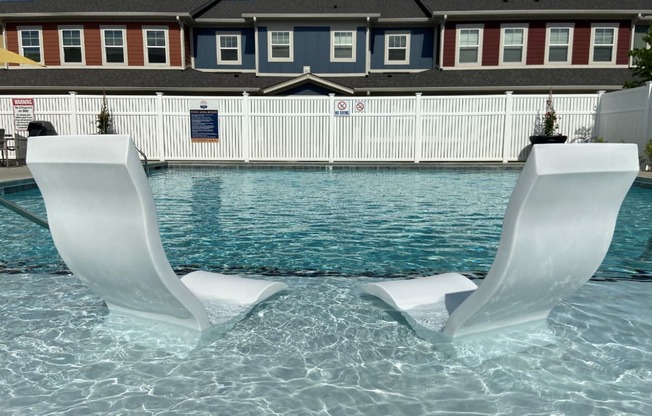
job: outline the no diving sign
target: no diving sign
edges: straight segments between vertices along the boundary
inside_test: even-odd
[[[334,115],[337,116],[349,116],[350,114],[349,104],[348,101],[342,100],[337,100],[335,103],[335,108]]]

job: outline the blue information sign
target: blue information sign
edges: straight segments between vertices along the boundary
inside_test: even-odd
[[[191,139],[197,141],[217,141],[219,138],[218,111],[210,109],[190,109],[190,117]]]

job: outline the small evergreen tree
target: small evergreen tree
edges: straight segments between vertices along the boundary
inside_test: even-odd
[[[644,149],[644,152],[647,158],[648,163],[651,165],[652,165],[652,139],[650,139],[647,143]]]
[[[103,99],[102,106],[100,112],[96,118],[96,123],[99,134],[110,134],[113,132],[112,127],[112,116],[108,108],[108,104],[107,101],[106,96],[103,92]]]
[[[646,43],[646,47],[632,49],[628,53],[629,56],[633,58],[633,67],[631,69],[634,79],[625,82],[624,88],[632,88],[640,86],[644,84],[648,81],[652,81],[652,49],[647,46],[652,45],[652,24],[642,39]]]

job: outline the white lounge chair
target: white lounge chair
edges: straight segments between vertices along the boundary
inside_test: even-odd
[[[639,170],[637,146],[633,144],[545,144],[534,146],[516,185],[506,210],[500,242],[493,265],[480,286],[460,274],[451,273],[410,280],[396,280],[362,285],[362,292],[376,296],[405,316],[408,322],[421,334],[441,334],[451,338],[545,320],[552,308],[588,281],[601,264],[609,248],[620,206]]]
[[[237,321],[253,306],[288,286],[282,283],[257,280],[200,271],[193,272],[179,279],[170,266],[161,242],[153,197],[137,151],[128,135],[91,135],[87,136],[46,136],[29,138],[27,163],[44,198],[52,237],[59,253],[72,272],[83,281],[105,301],[110,311],[128,315],[177,325],[201,332],[213,325]]]

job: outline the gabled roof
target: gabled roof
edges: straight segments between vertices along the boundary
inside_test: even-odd
[[[240,19],[248,16],[281,17],[286,16],[295,18],[337,16],[344,18],[354,15],[373,15],[378,16],[382,19],[426,19],[430,17],[430,13],[422,4],[420,0],[290,0],[221,0],[202,14],[197,16],[197,22],[225,19]]]
[[[22,1],[0,1],[0,17],[19,17],[56,15],[65,16],[75,16],[80,15],[98,17],[109,15],[115,16],[136,14],[143,15],[171,15],[190,16],[194,12],[203,10],[203,6],[212,4],[216,0],[92,0],[24,0]]]
[[[297,77],[286,80],[277,84],[266,87],[261,90],[261,93],[266,95],[279,93],[302,85],[309,84],[317,85],[331,91],[347,95],[353,95],[355,92],[353,88],[346,87],[335,80],[329,80],[309,73]]]

